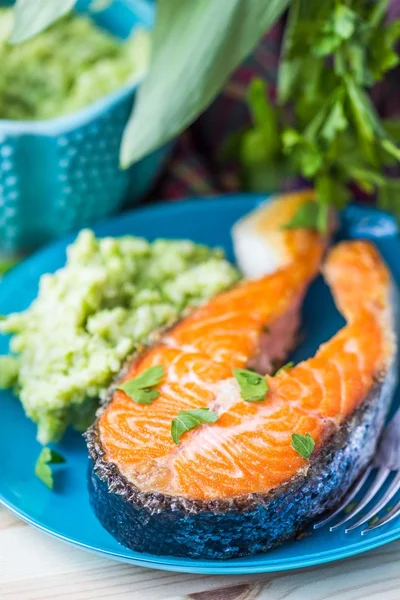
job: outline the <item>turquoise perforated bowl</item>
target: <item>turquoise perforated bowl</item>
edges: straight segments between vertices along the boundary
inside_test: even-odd
[[[130,114],[137,84],[132,83],[102,98],[93,104],[73,114],[45,121],[20,121],[0,120],[0,254],[10,254],[26,251],[57,237],[74,228],[86,226],[118,210],[126,201],[135,202],[149,189],[169,151],[169,146],[162,148],[127,170],[119,169],[119,148],[124,127]],[[92,15],[96,22],[121,38],[127,37],[132,29],[138,25],[151,28],[154,16],[153,3],[148,0],[115,0],[107,10]],[[78,10],[85,11],[91,2],[82,0],[78,5]]]

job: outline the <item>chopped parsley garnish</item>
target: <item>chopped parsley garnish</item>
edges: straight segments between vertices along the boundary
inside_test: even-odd
[[[44,447],[39,455],[39,456],[35,465],[35,474],[49,489],[53,489],[54,482],[53,475],[52,471],[49,465],[52,464],[58,464],[65,463],[63,456],[47,447]]]
[[[292,440],[291,444],[293,449],[301,456],[309,461],[309,459],[315,447],[315,442],[310,434],[306,433],[305,437],[301,434],[292,434]]]
[[[214,412],[207,408],[198,408],[196,409],[180,411],[176,417],[171,421],[171,435],[174,442],[178,445],[180,442],[180,437],[186,432],[195,428],[203,423],[214,423],[218,420],[219,416],[216,412]]]
[[[152,389],[161,382],[165,374],[164,366],[156,365],[145,370],[136,377],[125,382],[124,382],[115,389],[124,391],[135,403],[139,404],[150,405],[159,395],[159,390]]]
[[[247,402],[256,402],[264,400],[268,389],[265,377],[252,371],[243,369],[235,368],[233,374],[240,387],[240,396]]]
[[[294,362],[289,362],[285,364],[276,371],[275,376],[283,372],[293,368],[294,366]]]

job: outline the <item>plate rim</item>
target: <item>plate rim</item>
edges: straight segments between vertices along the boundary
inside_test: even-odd
[[[249,561],[252,557],[216,561],[169,556],[146,555],[142,558],[139,552],[132,551],[121,545],[121,553],[95,546],[72,538],[46,526],[31,517],[28,513],[15,507],[12,502],[7,501],[0,489],[0,505],[28,524],[54,538],[97,555],[138,566],[176,572],[223,575],[269,573],[299,569],[330,563],[364,553],[400,539],[400,524],[393,529],[370,539],[360,537],[360,541],[340,550],[334,549],[324,552],[308,553],[307,558],[303,558],[300,552],[297,557],[282,559],[267,559],[267,565],[261,562],[253,564],[239,562],[243,560]],[[205,210],[212,205],[215,209],[217,201],[220,207],[227,203],[257,204],[270,198],[272,195],[252,193],[233,193],[231,194],[217,194],[205,197],[183,199],[176,202],[162,202],[141,206],[102,220],[89,226],[100,236],[106,235],[103,230],[126,219],[131,219],[139,213],[152,213],[156,212],[160,214],[193,208]],[[65,250],[66,246],[74,240],[79,230],[79,228],[37,250],[4,275],[0,283],[1,287],[7,286],[7,282],[19,277],[19,271],[33,265],[52,249]],[[350,209],[387,218],[392,216],[373,207],[356,205],[350,205]],[[254,555],[268,557],[270,552]],[[134,556],[128,556],[126,552],[132,552]]]
[[[323,553],[317,553],[309,554],[309,559],[288,559],[284,562],[277,560],[265,565],[261,563],[253,565],[233,563],[242,559],[233,559],[214,561],[207,561],[182,557],[150,555],[155,558],[142,558],[138,556],[129,557],[125,554],[102,549],[71,538],[47,527],[34,520],[24,511],[18,510],[0,494],[0,505],[31,526],[54,538],[73,546],[98,555],[118,561],[143,567],[176,572],[221,575],[250,574],[271,573],[309,568],[315,566],[336,562],[361,554],[365,553],[400,539],[400,526],[394,530],[374,538],[368,542],[366,538],[344,550],[333,550]],[[121,545],[122,549],[140,555],[141,553],[130,550]],[[253,556],[268,556],[269,551]],[[249,560],[252,556],[243,558]],[[193,564],[186,563],[193,560]],[[327,530],[327,535],[331,534]]]

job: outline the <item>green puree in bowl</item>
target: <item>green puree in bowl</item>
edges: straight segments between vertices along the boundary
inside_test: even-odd
[[[11,315],[0,323],[0,332],[14,334],[11,340],[11,350],[18,358],[0,357],[0,385],[7,386],[14,385],[28,416],[38,424],[38,439],[43,444],[60,439],[69,423],[79,430],[85,429],[93,418],[99,397],[103,397],[114,376],[121,368],[124,359],[140,345],[146,342],[153,331],[173,323],[187,307],[200,304],[237,281],[238,273],[223,256],[222,252],[187,241],[158,240],[152,243],[140,238],[130,237],[96,239],[91,231],[85,229],[68,249],[66,266],[55,273],[42,275],[37,298],[25,312]]]
[[[73,14],[62,19],[37,36],[21,44],[12,45],[8,43],[12,27],[12,10],[2,8],[0,14],[0,118],[19,120],[44,120],[73,112],[82,108],[110,92],[116,90],[132,79],[142,76],[147,65],[150,47],[149,33],[144,30],[138,30],[130,39],[123,43],[95,25],[90,18]]]

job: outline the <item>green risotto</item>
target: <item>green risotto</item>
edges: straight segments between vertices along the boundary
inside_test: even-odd
[[[0,322],[0,332],[13,334],[10,349],[17,357],[0,357],[0,383],[3,387],[14,386],[23,404],[26,414],[38,424],[38,439],[43,444],[60,439],[69,423],[79,430],[85,429],[92,420],[99,398],[103,397],[114,376],[121,368],[124,359],[140,345],[146,342],[153,331],[173,323],[187,307],[199,305],[217,293],[232,286],[238,279],[238,273],[223,256],[222,252],[187,241],[158,240],[152,243],[140,238],[130,237],[96,239],[91,231],[85,229],[68,249],[66,266],[55,273],[42,276],[37,298],[25,312],[11,315]]]
[[[13,10],[1,8],[0,16],[0,118],[19,120],[39,120],[52,118],[76,111],[124,85],[130,80],[141,76],[146,69],[150,48],[149,34],[144,30],[139,30],[127,41],[123,43],[95,25],[90,18],[72,14],[58,21],[51,27],[37,36],[21,44],[12,45],[8,43],[12,28]]]

